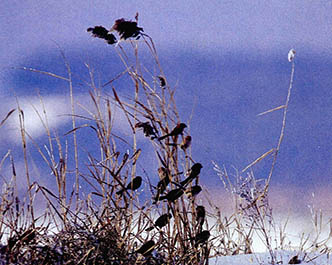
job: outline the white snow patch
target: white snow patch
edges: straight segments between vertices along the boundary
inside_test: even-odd
[[[245,265],[249,264],[258,265],[271,265],[271,257],[269,253],[259,253],[257,254],[238,255],[230,256],[223,256],[209,259],[209,265]],[[299,260],[302,262],[298,264],[319,265],[332,265],[332,260],[331,255],[327,254],[311,253],[308,254],[288,251],[278,251],[274,253],[276,257],[274,264],[289,264],[290,259],[297,255]]]

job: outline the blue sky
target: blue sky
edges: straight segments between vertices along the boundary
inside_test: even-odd
[[[332,182],[331,106],[332,46],[332,2],[328,1],[169,1],[160,2],[152,1],[16,1],[3,1],[0,5],[0,23],[2,27],[0,38],[0,95],[5,99],[0,109],[2,118],[15,104],[13,90],[18,95],[26,107],[36,103],[36,89],[40,90],[50,109],[53,126],[68,126],[66,119],[57,115],[60,108],[64,113],[69,112],[67,101],[61,96],[67,91],[62,82],[35,74],[10,69],[10,67],[26,66],[63,74],[65,70],[57,46],[63,49],[76,75],[86,77],[83,63],[88,62],[100,76],[101,81],[107,81],[109,77],[120,72],[118,68],[119,62],[111,48],[102,41],[91,38],[86,29],[91,26],[100,25],[111,27],[115,19],[123,17],[131,20],[138,10],[139,24],[154,40],[165,72],[170,83],[177,87],[177,99],[184,122],[189,119],[194,102],[194,113],[189,130],[193,137],[193,156],[205,166],[206,186],[214,186],[220,182],[212,169],[211,159],[228,167],[241,169],[265,152],[276,145],[280,131],[282,112],[277,112],[257,118],[258,113],[283,104],[287,94],[291,65],[287,60],[287,54],[290,48],[297,50],[294,89],[290,104],[285,136],[272,184],[278,190],[285,195],[293,191],[295,195],[318,193]],[[5,133],[13,134],[15,124],[9,124],[7,132],[2,131],[1,155],[16,141]],[[82,102],[86,101],[87,89],[78,82],[75,91]],[[41,128],[35,122],[36,118],[31,114],[29,129],[38,137]],[[268,160],[255,170],[258,177],[263,177],[272,161]]]

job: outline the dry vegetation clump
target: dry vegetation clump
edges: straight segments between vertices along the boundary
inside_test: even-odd
[[[79,105],[87,115],[77,115],[71,68],[62,52],[68,74],[66,77],[29,68],[24,69],[62,79],[68,84],[72,106],[72,127],[63,137],[48,127],[47,109],[43,109],[43,114],[38,113],[48,137],[48,144],[42,144],[35,141],[25,128],[24,112],[19,103],[17,109],[9,112],[2,124],[15,113],[18,113],[20,125],[27,186],[26,199],[15,204],[22,196],[18,194],[15,185],[2,194],[1,234],[3,238],[2,254],[7,263],[32,264],[200,264],[207,261],[211,251],[210,232],[206,219],[204,206],[196,204],[196,196],[203,190],[199,183],[199,176],[203,166],[191,156],[191,136],[187,134],[190,125],[182,121],[176,107],[173,90],[169,85],[160,65],[154,45],[150,37],[142,33],[143,29],[138,27],[136,22],[119,19],[110,30],[119,34],[120,42],[111,32],[100,26],[87,29],[96,37],[105,39],[107,43],[116,46],[109,52],[116,52],[121,59],[125,68],[124,74],[132,81],[132,95],[124,101],[111,80],[107,85],[112,88],[112,95],[108,95],[95,85],[93,71],[87,66],[91,78],[88,84],[91,101],[91,106]],[[33,148],[39,152],[41,159],[52,173],[56,185],[52,187],[32,180],[31,176],[29,148]],[[136,140],[144,134],[145,142],[150,142],[154,149],[155,155],[154,159],[159,166],[151,172],[151,168],[136,169],[142,157],[142,150]],[[121,112],[127,121],[131,136],[125,138],[112,129],[117,118],[114,112]],[[146,69],[141,63],[139,57],[141,43],[149,51],[155,62],[153,69]],[[83,130],[90,130],[89,146],[93,143],[97,152],[84,152],[85,139],[80,139],[78,133]],[[16,180],[15,162],[10,152],[2,159],[11,163],[13,184]],[[41,198],[45,203],[45,210],[36,209],[35,198]],[[85,194],[80,188],[83,184],[89,192]],[[153,177],[158,175],[160,180],[155,183]],[[74,178],[74,186],[68,183]]]
[[[68,85],[72,108],[72,126],[65,135],[60,135],[49,128],[46,108],[43,114],[38,113],[48,137],[48,143],[37,143],[25,128],[24,111],[18,103],[17,109],[9,112],[0,125],[17,112],[20,124],[25,171],[17,175],[15,161],[10,151],[5,155],[0,164],[9,163],[11,170],[11,181],[6,183],[1,196],[0,234],[3,244],[0,250],[1,258],[8,264],[208,264],[209,257],[216,255],[231,255],[252,252],[252,237],[255,232],[261,233],[272,256],[273,252],[266,222],[272,217],[267,198],[268,187],[283,134],[282,130],[278,146],[265,154],[261,158],[273,153],[274,157],[271,173],[260,185],[250,173],[234,186],[227,173],[215,164],[216,170],[235,198],[236,212],[229,217],[221,216],[221,210],[211,203],[209,208],[197,203],[196,196],[201,192],[200,175],[204,175],[204,165],[199,163],[199,158],[191,157],[191,146],[196,144],[189,134],[190,124],[182,120],[176,108],[175,92],[169,84],[160,64],[153,41],[137,24],[138,15],[135,21],[117,20],[110,31],[102,26],[89,28],[88,32],[114,46],[110,51],[118,54],[125,68],[124,73],[104,84],[112,90],[111,96],[95,85],[93,70],[87,64],[90,80],[87,84],[92,105],[75,104],[71,67],[62,53],[69,76],[65,77],[29,68],[24,69],[64,80]],[[32,180],[29,152],[30,147],[37,151],[45,165],[52,173],[55,185],[42,184]],[[155,156],[148,154],[155,163],[138,168],[144,154],[137,139],[143,135],[145,144],[149,143],[153,147]],[[113,83],[120,78],[128,78],[133,83],[128,96],[120,93]],[[130,132],[124,137],[113,128],[119,116],[125,117]],[[153,69],[147,69],[140,61],[141,48],[147,50],[154,60]],[[25,175],[27,185],[25,197],[19,194],[16,185],[17,179]],[[44,209],[36,208],[36,198],[42,198]],[[89,131],[89,140],[79,137],[82,130]],[[86,145],[95,146],[95,152],[86,152]],[[212,224],[207,222],[207,214],[216,221]],[[78,114],[78,105],[86,114]],[[286,116],[289,97],[284,107]],[[150,167],[154,164],[159,164],[155,169]],[[120,41],[112,32],[118,33]],[[156,182],[153,176],[160,176]],[[73,180],[73,185],[68,184]]]

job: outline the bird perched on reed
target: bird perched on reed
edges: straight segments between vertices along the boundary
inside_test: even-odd
[[[123,18],[116,20],[113,26],[112,25],[112,30],[114,30],[118,32],[120,36],[120,38],[125,40],[131,37],[136,37],[142,32],[140,31],[144,31],[143,28],[137,26],[137,22],[133,21],[128,21]]]
[[[107,41],[107,43],[111,45],[117,43],[117,40],[115,36],[110,32],[115,31],[116,31],[120,37],[120,40],[125,40],[132,37],[138,39],[144,30],[143,29],[143,28],[137,26],[137,22],[133,21],[129,21],[122,18],[121,19],[117,19],[111,29],[109,30],[102,26],[97,26],[88,28],[87,31],[92,33],[93,37],[95,37],[103,39]]]
[[[184,129],[187,127],[186,124],[182,123],[178,123],[169,134],[167,134],[158,138],[158,140],[162,140],[168,137],[173,136],[171,137],[176,137],[181,134],[183,134]]]
[[[135,128],[142,128],[143,130],[144,135],[147,137],[151,136],[155,136],[156,135],[155,132],[154,128],[152,127],[148,121],[146,122],[139,122],[135,124]]]
[[[199,233],[194,237],[195,244],[196,248],[199,244],[205,243],[207,242],[210,236],[210,232],[207,230],[205,230]]]
[[[116,192],[116,194],[121,195],[127,190],[131,190],[134,191],[138,189],[141,185],[142,181],[142,177],[138,176],[137,176],[125,187],[127,188],[124,188]]]
[[[165,195],[164,196],[160,196],[158,200],[160,201],[165,200],[167,200],[169,202],[174,202],[184,194],[184,190],[181,188],[177,188],[175,189],[174,189],[170,191]],[[155,202],[156,203],[157,199]]]
[[[192,138],[190,135],[187,135],[183,140],[181,144],[180,143],[180,148],[184,151],[188,149],[189,148],[191,144]]]
[[[141,254],[145,257],[150,255],[155,248],[156,246],[155,242],[152,240],[148,240],[150,241],[145,242],[140,248],[135,251],[136,253],[140,253]]]
[[[205,220],[205,214],[206,216],[205,207],[200,205],[196,207],[196,220],[198,227],[198,231],[201,231],[203,225]]]
[[[298,255],[295,256],[294,256],[289,260],[288,264],[301,264],[302,262],[298,257]]]
[[[155,197],[155,200],[158,201],[160,194],[162,194],[163,193],[170,182],[171,180],[171,176],[169,170],[163,167],[159,167],[161,168],[158,168],[158,173],[160,181],[158,182],[157,187],[157,193]]]
[[[176,147],[179,146],[180,146],[180,147],[184,152],[190,147],[191,143],[192,137],[188,135],[188,136],[185,137],[181,143],[182,144],[175,143],[177,142],[170,143],[166,143],[167,145]]]
[[[202,190],[201,186],[198,185],[194,185],[194,186],[188,188],[185,192],[186,193],[188,197],[194,197],[202,191]]]
[[[191,168],[189,176],[187,178],[181,182],[179,183],[183,186],[185,186],[189,183],[193,181],[193,179],[194,179],[199,175],[201,170],[204,167],[199,163],[195,163]]]
[[[162,228],[163,227],[167,225],[172,217],[172,215],[170,214],[165,214],[161,215],[155,222],[154,225],[153,225],[146,229],[146,231],[150,231],[154,229],[156,227]]]
[[[166,84],[166,79],[162,76],[158,76],[158,78],[160,82],[160,86],[161,88],[165,88]]]
[[[111,45],[116,43],[117,41],[115,36],[108,30],[102,26],[94,26],[96,27],[91,27],[86,30],[89,32],[91,32],[93,37],[101,38],[102,39],[106,40],[107,43]]]

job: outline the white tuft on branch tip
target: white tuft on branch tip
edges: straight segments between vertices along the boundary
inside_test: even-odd
[[[295,56],[296,52],[294,49],[291,49],[288,54],[288,61],[291,62],[292,62]]]

